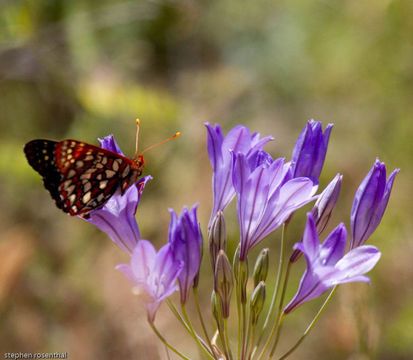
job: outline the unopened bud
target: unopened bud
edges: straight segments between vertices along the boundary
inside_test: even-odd
[[[209,231],[209,246],[211,265],[214,270],[219,251],[222,250],[226,251],[226,245],[227,241],[226,232],[226,228],[224,216],[222,211],[218,211],[212,222],[211,227]]]
[[[214,289],[218,294],[221,300],[222,308],[222,313],[224,318],[228,318],[229,314],[230,304],[230,300],[232,292],[233,286],[233,280],[231,266],[227,257],[227,256],[223,250],[220,250],[217,259],[215,268],[214,285]]]
[[[265,301],[266,295],[266,290],[264,281],[261,281],[255,288],[251,296],[250,303],[250,307],[251,313],[250,311],[251,324],[255,326],[258,321],[259,315],[260,315],[263,309]]]
[[[201,240],[200,251],[200,263],[202,262],[203,252],[203,244],[204,242],[203,235],[202,233],[200,224],[198,223],[199,232]],[[193,283],[193,288],[197,288],[198,287],[200,272],[200,267],[201,269],[200,265],[198,271],[194,278]]]
[[[332,213],[337,203],[339,197],[343,175],[337,174],[334,179],[330,182],[318,198],[312,210],[312,214],[315,222],[316,228],[318,233],[321,234],[327,226],[330,219]]]
[[[256,260],[253,273],[254,283],[254,287],[256,287],[261,281],[265,281],[268,273],[269,259],[269,255],[268,257],[269,249],[267,248],[263,248],[265,249],[262,249]]]

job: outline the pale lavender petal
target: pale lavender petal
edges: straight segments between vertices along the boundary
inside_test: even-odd
[[[347,231],[345,225],[341,222],[329,235],[321,246],[320,249],[320,256],[323,260],[323,264],[333,266],[343,257],[347,244]]]
[[[314,220],[311,213],[307,213],[307,220],[303,235],[302,243],[302,247],[300,249],[304,254],[307,260],[308,266],[312,266],[312,263],[319,254],[319,239]]]
[[[138,226],[136,222],[135,215],[138,204],[143,190],[146,184],[152,177],[148,176],[140,179],[136,186],[132,186],[126,190],[125,194],[115,193],[102,208],[91,212],[89,218],[84,219],[91,223],[107,234],[114,243],[126,253],[130,254],[140,238]]]
[[[212,188],[213,186],[213,208],[208,227],[210,227],[213,219],[218,211],[223,211],[228,205],[235,195],[235,191],[232,181],[232,157],[231,152],[235,154],[239,153],[252,155],[257,151],[262,149],[266,143],[272,139],[271,137],[260,139],[258,132],[252,135],[247,127],[239,125],[233,128],[224,138],[220,127],[217,125],[213,127],[208,123],[206,123],[207,133],[207,142],[208,152],[213,169]]]
[[[138,285],[139,283],[136,278],[130,265],[126,264],[120,264],[115,267],[115,269],[120,270],[130,282],[133,285]]]
[[[336,265],[337,269],[347,272],[347,277],[362,275],[368,272],[376,265],[380,258],[381,254],[379,250],[374,246],[369,245],[365,245],[356,248],[348,252]]]

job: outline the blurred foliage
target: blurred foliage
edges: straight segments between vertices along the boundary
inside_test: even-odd
[[[272,155],[290,157],[295,139],[308,118],[335,123],[321,183],[324,187],[337,172],[345,174],[340,203],[332,225],[343,220],[347,226],[354,191],[378,155],[390,169],[401,168],[385,218],[371,239],[384,253],[378,267],[372,273],[372,286],[343,286],[314,333],[291,358],[321,359],[411,359],[413,355],[413,300],[412,228],[413,96],[413,4],[412,0],[338,1],[258,0],[253,2],[229,0],[99,0],[4,0],[0,2],[0,250],[0,349],[6,351],[68,351],[71,359],[98,359],[135,358],[141,352],[148,359],[167,358],[145,324],[145,315],[121,275],[112,268],[126,259],[103,234],[80,220],[65,216],[55,208],[36,173],[28,166],[22,151],[24,143],[33,138],[77,138],[96,144],[96,139],[112,132],[127,155],[134,152],[135,117],[142,119],[140,149],[181,131],[182,137],[147,154],[147,172],[155,177],[147,186],[137,215],[142,235],[159,245],[166,241],[169,219],[167,208],[179,209],[200,201],[200,216],[204,231],[211,206],[210,169],[205,146],[204,121],[221,123],[225,131],[239,123],[277,139],[267,146]],[[316,300],[291,315],[282,339],[285,349],[298,336],[297,329],[304,329],[319,305]],[[159,313],[159,327],[178,348],[188,348],[172,319]],[[238,241],[237,223],[233,205],[225,212],[231,239]],[[289,237],[291,244],[300,238],[305,212],[295,217]],[[263,243],[272,248],[271,257],[277,259],[277,233]],[[208,308],[210,279],[202,279],[205,295],[204,307]]]

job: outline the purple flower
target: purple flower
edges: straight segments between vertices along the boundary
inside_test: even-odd
[[[118,190],[106,203],[102,208],[91,212],[89,218],[84,219],[93,224],[108,235],[117,246],[127,253],[130,254],[140,238],[138,226],[136,222],[135,215],[140,198],[147,181],[153,178],[151,176],[147,176],[138,180],[136,186],[130,186],[122,196]],[[103,138],[103,140],[99,139],[102,148],[119,153],[123,155],[112,135]]]
[[[178,217],[172,209],[169,210],[171,214],[171,220],[169,230],[169,241],[174,259],[183,263],[183,269],[178,278],[181,298],[181,303],[184,304],[187,300],[189,294],[189,290],[193,284],[193,282],[199,271],[202,252],[202,238],[196,213],[198,204],[195,204],[190,211],[186,206]]]
[[[369,278],[363,275],[374,267],[380,258],[381,254],[375,246],[362,246],[350,251],[345,256],[344,254],[347,242],[347,232],[343,223],[339,224],[329,235],[322,245],[320,245],[318,234],[312,214],[308,212],[306,226],[304,232],[302,242],[295,244],[294,249],[300,250],[305,256],[307,264],[307,268],[302,278],[297,292],[289,304],[285,307],[284,312],[288,313],[304,303],[321,295],[330,288],[343,283],[358,281],[369,283]]]
[[[350,250],[364,244],[368,237],[375,231],[381,220],[385,211],[390,195],[395,177],[401,169],[397,169],[392,172],[386,183],[386,168],[384,163],[376,159],[374,166],[369,172],[360,185],[355,196],[351,212],[351,235]]]
[[[210,219],[208,229],[213,219],[218,211],[223,211],[231,201],[235,194],[231,178],[232,165],[232,157],[229,150],[235,153],[240,153],[248,155],[263,148],[268,141],[273,140],[271,136],[260,139],[260,133],[255,133],[251,134],[247,127],[239,125],[230,130],[225,139],[221,129],[217,123],[214,127],[208,123],[204,123],[207,129],[207,143],[208,153],[213,170],[213,176],[212,180],[213,190],[213,208]]]
[[[237,197],[237,213],[240,226],[241,240],[240,260],[245,260],[249,250],[288,219],[293,212],[302,206],[315,199],[314,194],[316,190],[311,180],[307,178],[297,178],[288,180],[291,175],[290,170],[290,163],[284,163],[284,159],[273,160],[268,156],[263,156],[258,153],[248,159],[245,154],[234,154],[233,169],[233,182]],[[258,158],[262,161],[251,161]]]
[[[327,150],[330,134],[333,124],[328,124],[324,132],[322,130],[322,124],[313,120],[309,120],[297,140],[292,155],[293,177],[308,177],[312,180],[314,184],[318,184],[319,178],[324,162]]]
[[[148,240],[140,240],[135,247],[132,252],[130,265],[126,264],[119,264],[116,269],[121,270],[134,287],[134,292],[138,294],[144,293],[143,300],[145,304],[148,315],[148,320],[153,323],[156,312],[163,301],[179,288],[174,284],[182,268],[183,264],[173,258],[170,244],[164,245],[157,253],[153,245]]]

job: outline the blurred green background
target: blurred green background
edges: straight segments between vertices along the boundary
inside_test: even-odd
[[[22,150],[25,142],[35,138],[75,138],[96,144],[96,138],[113,133],[126,155],[134,153],[135,117],[141,118],[141,149],[180,131],[183,136],[146,154],[146,173],[154,177],[145,190],[137,215],[142,236],[159,246],[166,242],[169,222],[168,207],[178,211],[199,201],[199,216],[204,232],[211,208],[211,172],[206,150],[205,122],[218,122],[226,133],[235,124],[249,125],[250,129],[277,138],[265,148],[274,156],[290,158],[295,139],[309,118],[335,124],[321,180],[322,188],[339,172],[345,175],[341,196],[331,227],[343,220],[347,226],[354,192],[378,155],[390,170],[401,167],[383,222],[370,239],[383,253],[381,261],[371,274],[372,285],[356,284],[342,286],[312,335],[290,359],[413,359],[413,346],[412,177],[413,145],[413,2],[409,0],[288,1],[182,0],[121,1],[111,0],[1,0],[0,5],[0,352],[68,352],[70,359],[167,359],[165,352],[146,324],[146,315],[127,282],[113,266],[127,261],[126,256],[110,242],[106,235],[80,219],[68,217],[56,208],[39,177],[27,164]],[[318,299],[292,313],[286,320],[280,348],[286,350],[301,334],[322,302]],[[197,354],[166,308],[160,310],[156,322],[164,335],[179,348]],[[203,266],[207,275],[201,279],[203,306],[208,310],[211,281],[208,260]],[[288,238],[290,246],[301,237],[304,212],[295,217]],[[226,212],[229,233],[234,245],[238,236],[234,204]],[[295,272],[287,298],[292,297],[304,267],[302,259]],[[271,250],[275,268],[279,232],[264,242]]]

